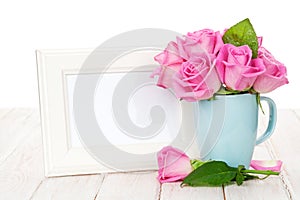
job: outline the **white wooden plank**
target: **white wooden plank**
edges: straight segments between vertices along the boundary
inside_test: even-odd
[[[23,140],[13,153],[0,165],[0,191],[1,199],[9,200],[22,199],[29,199],[32,194],[44,178],[42,155],[41,135],[40,131],[40,127],[38,127],[24,140]]]
[[[274,134],[271,139],[271,143],[273,148],[274,148],[273,152],[273,156],[283,161],[283,173],[284,175],[283,180],[292,199],[300,199],[300,181],[299,183],[300,177],[300,170],[299,172],[300,162],[299,158],[300,152],[300,117],[295,113],[299,113],[299,110],[294,111],[290,110],[279,110],[278,115],[277,126]]]
[[[223,191],[222,187],[185,187],[181,188],[180,186],[180,182],[175,182],[177,183],[166,183],[162,184],[161,193],[161,200],[199,200],[197,199],[209,200],[214,199],[212,200],[224,199],[223,195]]]
[[[0,112],[0,163],[3,161],[15,150],[19,143],[31,133],[33,129],[37,128],[39,125],[39,115],[37,110],[29,109],[13,109],[9,110],[5,109]]]
[[[8,113],[9,113],[13,111],[13,109],[11,108],[1,108],[0,111],[0,122],[4,116],[5,117]]]
[[[75,200],[84,200],[95,199],[97,193],[101,185],[104,175],[89,175],[85,176],[75,176],[65,177],[49,178],[45,179],[33,195],[31,199],[35,200],[50,199],[57,199],[66,200],[70,199]]]
[[[29,111],[11,110],[0,111],[0,131],[1,144],[8,145],[1,139],[4,139],[5,129],[2,127],[7,127],[8,132],[12,133],[10,142],[17,147],[14,151],[10,151],[9,156],[0,166],[0,199],[29,199],[33,192],[36,190],[33,196],[34,199],[60,198],[69,199],[67,192],[77,194],[73,196],[81,197],[80,185],[86,185],[88,192],[83,194],[85,198],[77,198],[80,199],[93,199],[102,178],[96,175],[91,177],[86,176],[63,177],[52,179],[47,179],[38,187],[44,177],[43,174],[42,153],[40,131],[38,119],[35,114],[27,115]],[[299,134],[300,130],[300,110],[293,111],[279,111],[278,118],[277,127],[271,141],[272,145],[270,151],[273,157],[279,159],[283,160],[284,165],[282,181],[279,177],[270,177],[263,181],[252,181],[246,182],[241,186],[234,185],[225,187],[224,191],[227,199],[290,199],[299,199],[300,178],[299,169],[299,160],[294,156],[300,154],[299,144],[300,140]],[[156,179],[157,172],[140,172],[138,173],[129,173],[107,174],[97,196],[97,199],[158,199],[159,195],[163,199],[223,199],[223,193],[222,188],[192,188],[190,187],[180,188],[179,183],[167,183],[162,185],[160,190],[160,185]],[[271,159],[269,154],[264,145],[256,146],[254,159]],[[17,133],[27,135],[16,142],[13,137],[18,137]],[[63,188],[68,188],[65,192]]]
[[[237,186],[236,184],[224,187],[224,190],[226,198],[231,200],[254,199],[256,200],[261,199],[278,199],[282,200],[289,199],[289,195],[285,188],[285,186],[282,181],[280,176],[273,176],[263,180],[257,180],[245,181],[242,186]],[[253,159],[262,160],[268,160],[272,159],[266,146],[263,142],[261,145],[256,146],[253,157]]]
[[[284,200],[289,199],[287,195],[284,190],[282,183],[279,177],[268,177],[268,178],[262,181],[263,180],[256,180],[248,181],[244,182],[241,186],[232,185],[228,186],[225,187],[225,191],[226,199],[229,200],[248,200],[252,199],[259,200],[266,200],[273,199]]]
[[[119,199],[126,200],[155,200],[159,199],[160,185],[156,178],[158,172],[134,172],[130,173],[124,173],[106,174],[103,183],[97,196],[97,200],[121,200]]]
[[[300,118],[300,109],[294,109],[293,111],[295,112],[299,120]]]

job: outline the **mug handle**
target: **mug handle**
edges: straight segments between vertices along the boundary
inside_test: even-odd
[[[269,121],[268,126],[266,130],[256,141],[256,145],[257,145],[263,142],[269,138],[272,134],[274,131],[276,125],[277,117],[277,111],[275,102],[270,98],[262,96],[260,99],[262,100],[260,101],[266,101],[268,103],[269,111]]]

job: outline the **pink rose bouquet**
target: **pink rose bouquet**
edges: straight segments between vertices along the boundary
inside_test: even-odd
[[[171,41],[163,52],[154,57],[161,66],[153,72],[153,76],[159,75],[157,85],[164,88],[172,89],[178,98],[188,101],[195,101],[213,98],[214,94],[224,94],[253,93],[265,93],[270,92],[279,87],[288,83],[286,68],[283,64],[275,59],[273,55],[262,46],[262,37],[257,36],[248,18],[227,29],[222,35],[219,31],[214,31],[210,29],[205,29],[189,33],[181,37],[177,37],[176,41]]]

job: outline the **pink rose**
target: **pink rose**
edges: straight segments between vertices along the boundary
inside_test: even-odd
[[[261,93],[265,93],[270,92],[283,85],[288,83],[286,68],[283,64],[276,60],[271,53],[261,46],[258,51],[258,58],[262,59],[263,62],[266,68],[266,71],[262,74],[258,76],[253,86],[253,87],[257,92]]]
[[[155,61],[157,61],[160,65],[165,66],[171,66],[180,64],[184,61],[183,58],[180,57],[179,53],[178,46],[175,42],[171,41],[168,45],[166,49],[161,53],[157,55],[154,57]]]
[[[193,169],[190,163],[190,160],[188,156],[183,152],[177,149],[170,146],[166,146],[168,147],[165,147],[157,153],[158,164],[159,168],[158,173],[158,179],[161,183],[178,181],[179,180],[183,180],[189,173],[193,171]]]
[[[217,74],[210,54],[206,50],[199,46],[197,54],[195,54],[187,61],[179,56],[179,47],[175,42],[171,42],[165,50],[160,54],[158,54],[154,59],[162,65],[153,72],[152,76],[159,75],[157,85],[164,88],[169,88],[173,89],[176,95],[180,98],[189,101],[194,101],[211,98],[219,89],[221,85]]]
[[[189,61],[182,63],[181,67],[174,77],[173,86],[174,91],[177,97],[183,99],[187,101],[196,101],[206,99],[213,97],[214,93],[218,91],[221,87],[221,83],[219,79],[213,63],[211,61],[209,55],[204,54],[200,57],[195,57]]]
[[[179,52],[180,56],[186,60],[188,60],[192,57],[196,57],[204,51],[210,55],[213,60],[223,44],[222,37],[219,31],[217,32],[212,31],[214,30],[208,29],[204,29],[202,30],[196,31],[192,33],[188,33],[184,38],[184,39],[178,37],[177,40]]]
[[[159,68],[155,69],[151,76],[152,77],[156,76],[154,75],[159,75],[159,79],[158,80],[157,85],[164,88],[169,88],[171,85],[173,80],[172,79],[175,72],[179,71],[180,66],[184,61],[184,59],[179,56],[179,54],[178,47],[176,43],[172,41],[168,45],[166,49],[161,53],[155,56],[154,59],[161,65]]]
[[[221,48],[216,60],[216,66],[221,82],[225,84],[229,88],[235,90],[242,91],[251,88],[258,75],[264,73],[265,67],[261,59],[252,59],[252,52],[249,46],[245,45],[237,47],[231,44],[226,44]]]

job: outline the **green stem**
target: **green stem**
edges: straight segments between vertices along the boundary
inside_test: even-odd
[[[275,172],[270,170],[265,171],[261,170],[241,170],[242,173],[249,173],[256,174],[271,175],[279,175],[279,172]]]
[[[259,106],[263,114],[265,114],[265,113],[262,106],[260,98],[260,93],[256,93],[256,99]]]

